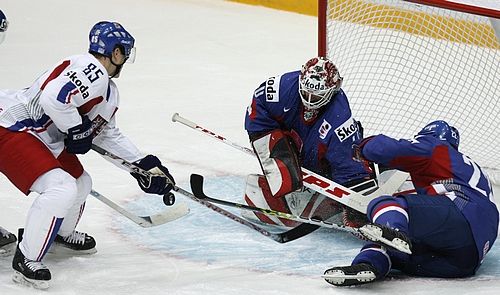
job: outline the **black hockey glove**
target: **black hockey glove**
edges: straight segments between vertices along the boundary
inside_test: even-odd
[[[171,191],[174,187],[175,183],[174,179],[167,168],[161,164],[161,161],[156,157],[152,155],[148,155],[140,160],[134,163],[137,166],[147,171],[151,172],[152,176],[150,177],[146,176],[136,173],[131,173],[132,176],[137,179],[138,183],[140,187],[144,192],[153,194],[164,195]]]
[[[68,134],[64,141],[66,148],[67,152],[74,154],[85,154],[91,149],[92,145],[92,123],[87,116],[83,116],[81,124],[68,129]]]

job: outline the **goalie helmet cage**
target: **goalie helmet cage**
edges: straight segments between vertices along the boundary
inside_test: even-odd
[[[383,133],[396,138],[410,138],[429,122],[439,119],[445,120],[459,129],[461,136],[460,150],[469,155],[483,167],[487,168],[495,183],[500,183],[500,45],[499,36],[500,10],[484,8],[438,0],[318,0],[318,54],[333,59],[344,79],[342,87],[349,97],[354,114],[363,124],[366,135]]]

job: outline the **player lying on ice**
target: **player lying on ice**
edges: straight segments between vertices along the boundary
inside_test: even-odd
[[[246,112],[245,124],[252,146],[258,158],[264,175],[252,174],[248,176],[245,193],[245,201],[248,205],[276,210],[306,217],[313,217],[327,220],[341,212],[347,225],[354,226],[364,224],[365,219],[364,215],[355,213],[351,210],[342,209],[338,203],[321,195],[303,187],[301,166],[356,191],[370,187],[376,188],[376,182],[371,179],[369,167],[352,159],[352,144],[362,137],[361,125],[352,115],[348,100],[341,88],[342,80],[336,67],[331,60],[321,57],[315,57],[306,62],[300,71],[293,71],[269,78],[255,90],[252,101]],[[290,227],[296,226],[297,222],[266,216],[259,213],[249,213],[248,218],[257,216],[261,222]]]
[[[384,230],[384,234],[390,240],[397,235],[399,239],[412,242],[411,255],[371,243],[365,245],[354,259],[351,266],[334,267],[325,271],[325,280],[333,285],[342,286],[361,284],[383,279],[391,269],[399,270],[409,275],[446,278],[456,278],[474,275],[498,236],[499,213],[493,200],[493,194],[490,182],[479,166],[468,157],[458,151],[459,141],[459,131],[443,121],[435,121],[424,127],[412,140],[397,140],[381,135],[366,138],[354,149],[356,157],[363,161],[371,161],[409,172],[417,194],[390,196],[380,196],[369,203],[367,216],[376,226],[383,225],[388,226],[393,231]]]
[[[41,262],[48,250],[69,250],[74,254],[87,254],[96,252],[94,239],[89,235],[75,230],[84,208],[86,199],[92,187],[91,177],[83,168],[76,154],[86,154],[94,143],[154,174],[151,178],[133,174],[144,192],[164,195],[173,188],[174,180],[158,158],[152,155],[144,156],[130,140],[121,133],[115,124],[115,114],[119,106],[119,95],[117,87],[111,78],[118,78],[125,62],[133,62],[135,57],[134,39],[119,23],[106,21],[95,24],[89,34],[89,53],[67,57],[43,74],[28,88],[17,91],[0,91],[0,153],[2,157],[0,169],[18,189],[27,195],[31,192],[38,193],[28,213],[25,227],[13,259],[14,281],[32,285],[37,288],[48,288],[51,274],[48,268]]]

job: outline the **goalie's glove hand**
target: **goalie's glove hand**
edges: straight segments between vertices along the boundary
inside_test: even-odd
[[[134,163],[137,166],[147,171],[151,172],[151,177],[145,176],[138,173],[131,173],[132,176],[137,179],[138,183],[140,187],[144,192],[153,194],[164,195],[170,192],[173,188],[175,184],[175,180],[174,179],[167,168],[161,164],[161,162],[156,156],[148,155],[140,160]]]
[[[67,137],[65,138],[64,143],[66,147],[66,152],[73,154],[85,154],[91,149],[92,145],[92,137],[93,139],[92,130],[92,123],[87,116],[82,116],[82,123],[78,125],[68,129]]]

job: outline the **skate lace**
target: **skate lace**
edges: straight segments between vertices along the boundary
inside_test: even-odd
[[[63,238],[66,242],[74,244],[82,244],[82,246],[85,242],[85,239],[86,235],[87,234],[76,231],[72,231],[74,232],[72,234],[68,236]]]
[[[48,269],[47,268],[43,263],[35,261],[30,260],[26,258],[24,258],[24,263],[30,270],[34,272],[38,270],[44,269]]]

